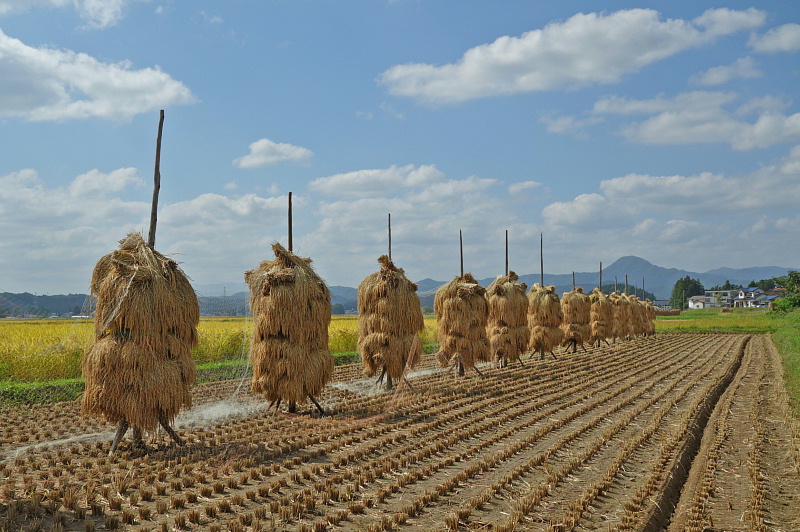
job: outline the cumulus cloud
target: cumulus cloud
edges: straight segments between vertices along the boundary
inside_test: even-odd
[[[785,52],[794,52],[800,50],[800,24],[793,23],[789,23],[771,29],[762,35],[752,35],[748,43],[755,51],[764,53]]]
[[[585,138],[584,130],[588,127],[599,123],[603,121],[602,117],[596,116],[580,119],[573,116],[557,116],[550,114],[540,117],[539,122],[545,124],[549,132],[559,134],[570,134],[580,138]]]
[[[551,203],[542,210],[544,233],[557,249],[559,263],[583,264],[587,256],[612,259],[632,254],[644,257],[660,266],[699,267],[717,268],[720,264],[741,264],[741,243],[749,238],[759,237],[759,255],[769,257],[773,264],[797,264],[796,250],[784,244],[800,237],[800,226],[795,199],[800,192],[800,146],[796,146],[784,157],[747,174],[730,176],[706,172],[689,176],[656,176],[633,174],[601,181],[600,192],[581,194],[570,200]]]
[[[400,167],[394,165],[385,169],[371,169],[355,171],[316,179],[309,184],[309,190],[322,193],[331,196],[354,197],[364,197],[382,195],[390,195],[400,190],[436,183],[442,180],[443,174],[433,165],[424,165],[420,166],[408,165]]]
[[[114,25],[124,17],[124,10],[127,5],[134,2],[150,1],[148,0],[0,0],[0,15],[8,14],[38,7],[50,7],[54,8],[69,7],[74,7],[78,13],[86,22],[85,28],[106,28]]]
[[[295,251],[313,258],[316,270],[331,284],[354,286],[377,268],[376,258],[387,251],[386,214],[392,213],[393,258],[415,281],[428,277],[445,281],[458,273],[458,233],[463,230],[465,269],[480,278],[492,277],[503,270],[504,230],[509,229],[511,267],[519,273],[531,273],[537,263],[539,232],[545,233],[546,267],[549,272],[588,271],[599,260],[608,261],[634,253],[662,266],[688,266],[693,256],[714,257],[711,267],[740,263],[742,238],[759,237],[759,251],[779,265],[796,263],[796,249],[784,244],[800,238],[796,199],[800,194],[800,145],[782,157],[747,174],[730,176],[714,173],[656,176],[634,173],[602,181],[598,190],[549,204],[541,210],[541,224],[530,221],[539,214],[530,205],[512,201],[514,194],[538,188],[533,180],[510,185],[481,177],[449,178],[432,166],[395,167],[382,171],[398,179],[387,181],[380,171],[353,172],[319,180],[315,190],[302,191],[293,199],[297,211],[305,214],[295,219]],[[62,187],[52,187],[33,170],[22,170],[0,177],[0,269],[13,291],[23,291],[28,281],[39,290],[85,291],[93,264],[130,230],[146,231],[149,218],[149,194],[142,194],[145,182],[132,167],[107,172],[95,169],[81,174]],[[285,239],[286,196],[236,193],[222,194],[204,193],[160,206],[157,249],[183,262],[183,268],[197,284],[241,281],[241,273],[269,257],[271,243]],[[354,194],[358,186],[372,187],[369,195]]]
[[[0,31],[0,103],[0,116],[19,117],[32,121],[53,121],[73,119],[100,118],[126,121],[136,115],[173,105],[193,103],[195,99],[188,88],[157,68],[135,69],[130,62],[104,63],[86,54],[43,47],[34,49]]]
[[[139,192],[145,182],[134,168],[122,168],[109,172],[94,169],[78,176],[64,187],[52,187],[31,168],[0,176],[0,231],[4,236],[0,241],[0,268],[4,273],[4,282],[14,281],[14,291],[26,290],[26,283],[54,293],[86,291],[94,262],[117,246],[117,241],[131,231],[148,232],[150,211],[149,194]],[[285,232],[286,197],[262,197],[252,194],[240,195],[201,194],[185,201],[159,204],[159,221],[156,245],[160,252],[176,257],[190,276],[196,274],[209,282],[239,281],[244,270],[257,266],[265,257],[271,243],[283,237]],[[307,201],[301,195],[294,201],[298,208],[307,208]],[[0,291],[10,288],[2,285]]]
[[[687,50],[713,42],[718,37],[756,28],[764,23],[765,14],[752,8],[747,10],[712,9],[693,20],[661,19],[658,12],[648,9],[633,9],[607,13],[577,14],[562,22],[552,23],[543,28],[527,32],[518,37],[503,36],[491,43],[478,46],[467,51],[458,62],[439,66],[422,63],[397,65],[380,74],[379,82],[387,86],[390,93],[436,104],[450,104],[477,98],[582,86],[597,83],[608,84],[618,82],[624,75],[635,72],[648,65]]]
[[[548,225],[566,227],[576,230],[592,230],[611,223],[636,227],[640,233],[654,224],[654,215],[660,215],[666,220],[696,220],[753,215],[766,211],[777,213],[796,210],[795,199],[800,192],[800,146],[796,146],[784,157],[749,174],[738,176],[728,176],[707,172],[689,176],[658,176],[635,174],[604,180],[600,183],[600,193],[582,194],[569,201],[556,202],[544,207],[542,214]]]
[[[622,115],[647,114],[654,115],[642,121],[629,123],[622,131],[633,142],[649,144],[727,143],[737,150],[748,150],[767,147],[777,144],[797,141],[800,137],[800,112],[786,116],[780,112],[777,99],[769,98],[757,98],[744,103],[737,109],[728,109],[738,98],[738,94],[727,92],[694,91],[670,98],[662,95],[648,100],[635,100],[617,97],[608,97],[597,101],[592,112],[597,114]],[[744,115],[757,113],[755,121],[746,121]]]
[[[721,85],[731,80],[739,78],[744,79],[748,79],[761,77],[763,73],[755,67],[755,63],[752,58],[747,57],[737,59],[732,65],[727,65],[714,67],[691,78],[691,82],[697,85],[704,86],[712,86]]]
[[[299,161],[313,157],[313,152],[309,149],[285,143],[276,143],[268,139],[264,138],[254,142],[249,145],[250,152],[246,155],[238,158],[233,161],[234,166],[241,168],[258,168],[276,164],[287,161]]]
[[[509,185],[508,190],[511,195],[516,195],[523,192],[536,189],[542,186],[542,183],[534,181],[522,181],[524,182],[513,183]]]

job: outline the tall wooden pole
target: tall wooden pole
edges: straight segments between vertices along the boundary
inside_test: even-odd
[[[507,278],[509,273],[508,258],[508,230],[506,230],[505,233],[505,275]]]
[[[572,289],[574,292],[575,288],[575,274],[573,270],[572,272]]]
[[[160,110],[160,115],[158,129],[155,161],[154,174],[154,184],[151,209],[151,214],[148,241],[148,246],[153,250],[155,245],[155,237],[157,221],[158,198],[160,190],[160,163],[161,145],[164,116],[164,110]]]
[[[602,261],[600,263],[600,288],[602,293],[603,286],[602,284],[603,280],[603,276]]]
[[[540,283],[543,288],[544,286],[544,282],[543,259],[543,233],[540,233]]]
[[[388,213],[388,255],[390,262],[392,258],[392,243],[391,222],[391,215],[392,214]]]
[[[293,251],[293,246],[292,223],[292,192],[288,192],[288,249],[290,252]]]
[[[463,277],[464,273],[463,258],[463,241],[462,230],[459,230],[459,234],[460,254],[460,277]]]

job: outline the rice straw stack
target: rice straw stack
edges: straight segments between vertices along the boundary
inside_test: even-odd
[[[646,309],[646,335],[649,336],[655,334],[655,329],[656,311],[654,306],[650,300],[646,298],[644,302]]]
[[[539,352],[543,359],[545,351],[553,354],[554,349],[562,344],[564,339],[564,333],[562,329],[563,313],[560,300],[553,286],[542,286],[538,283],[534,283],[528,295],[528,323],[530,334],[528,349],[534,352]]]
[[[328,349],[328,328],[331,318],[330,294],[325,282],[312,270],[310,258],[300,258],[276,242],[272,247],[276,258],[271,261],[262,261],[258,268],[246,271],[244,277],[250,289],[250,303],[254,324],[250,355],[253,369],[251,388],[254,393],[262,393],[269,402],[290,401],[290,411],[294,404],[320,393],[333,374],[334,363]]]
[[[591,308],[591,302],[588,295],[584,293],[582,287],[578,286],[571,291],[563,294],[561,301],[562,310],[564,317],[562,328],[564,332],[564,344],[573,346],[573,352],[577,351],[577,346],[581,345],[590,340],[591,334],[590,316]]]
[[[632,323],[634,336],[644,336],[647,332],[647,323],[646,308],[644,302],[640,301],[636,295],[631,295],[630,297],[633,318]]]
[[[613,330],[614,308],[612,303],[606,295],[597,287],[592,290],[590,297],[591,303],[590,319],[591,331],[591,344],[600,346],[601,342],[613,337]]]
[[[500,276],[488,286],[485,294],[488,304],[487,334],[492,357],[502,365],[514,360],[519,360],[522,354],[527,350],[530,334],[527,321],[528,305],[528,299],[526,295],[527,285],[518,281],[518,275],[510,270],[507,276]]]
[[[82,372],[86,384],[81,406],[82,414],[99,415],[113,423],[125,423],[141,430],[151,431],[161,424],[171,424],[182,407],[191,407],[192,399],[190,388],[194,381],[195,371],[191,350],[197,343],[197,327],[199,320],[199,307],[196,295],[188,279],[175,261],[151,249],[139,233],[130,233],[121,241],[118,249],[102,257],[95,266],[90,285],[91,293],[98,298],[95,316],[95,340],[82,359]]]
[[[379,371],[385,372],[389,379],[400,380],[407,369],[413,368],[422,356],[422,344],[417,334],[424,329],[424,321],[419,298],[416,293],[418,286],[405,277],[403,269],[396,267],[387,255],[378,258],[380,270],[366,277],[358,286],[359,335],[357,347],[363,362],[366,376],[373,376]]]
[[[460,373],[465,369],[474,368],[478,362],[490,361],[490,351],[486,331],[488,312],[488,304],[485,298],[485,289],[481,287],[470,273],[466,273],[461,277],[456,277],[450,282],[437,290],[434,300],[434,309],[437,319],[438,330],[437,334],[440,346],[437,358],[442,368],[458,364]]]

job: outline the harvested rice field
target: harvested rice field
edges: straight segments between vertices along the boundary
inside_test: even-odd
[[[187,444],[176,448],[162,431],[145,438],[146,449],[135,448],[127,438],[112,457],[108,453],[115,426],[79,416],[79,401],[0,410],[0,530],[188,530],[221,531],[295,530],[480,530],[503,531],[625,530],[712,531],[751,530],[800,531],[800,450],[796,426],[789,415],[779,356],[767,334],[666,334],[540,359],[539,355],[501,369],[485,363],[463,377],[438,368],[432,355],[425,355],[415,372],[389,392],[376,390],[373,379],[363,380],[361,365],[340,366],[318,399],[329,415],[320,419],[313,404],[300,404],[297,416],[269,409],[261,397],[249,395],[247,381],[223,381],[193,387],[194,409],[180,414],[174,425]]]

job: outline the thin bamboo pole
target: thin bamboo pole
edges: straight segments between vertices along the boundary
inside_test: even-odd
[[[544,286],[544,279],[543,258],[543,233],[540,233],[540,284],[543,288]]]
[[[160,166],[161,146],[164,116],[164,110],[161,110],[159,120],[154,171],[154,184],[151,209],[151,213],[148,240],[148,246],[154,250],[157,221],[158,198],[160,190]]]
[[[459,234],[460,256],[460,275],[462,278],[464,274],[463,257],[463,239],[462,230],[459,230]]]
[[[292,212],[292,192],[288,192],[288,249],[291,253],[293,250],[293,235]]]
[[[508,251],[508,230],[506,230],[505,233],[505,276],[508,277],[509,268]]]

